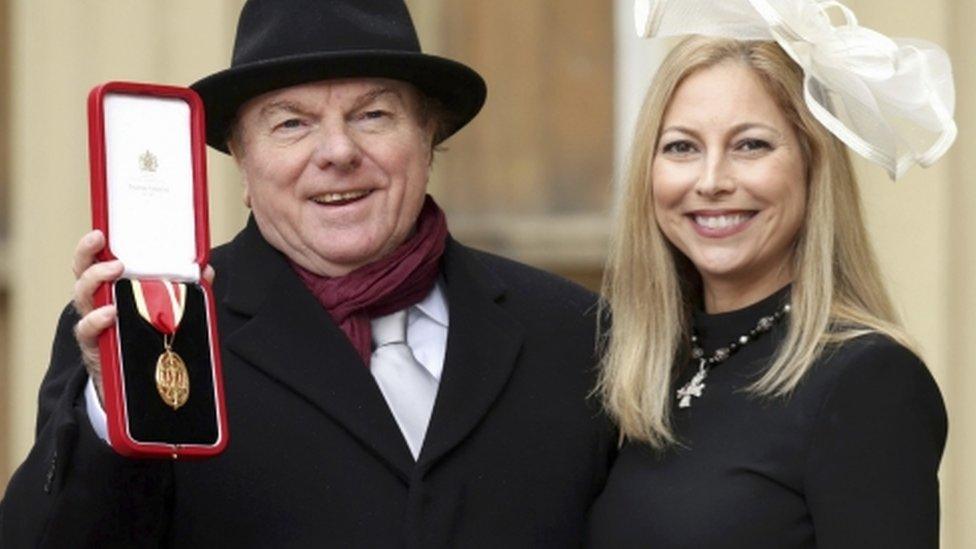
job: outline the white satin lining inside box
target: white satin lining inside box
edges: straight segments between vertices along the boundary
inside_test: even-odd
[[[110,93],[104,98],[105,147],[110,250],[124,263],[126,277],[158,277],[178,280],[197,281],[200,275],[196,247],[190,107],[181,99]]]

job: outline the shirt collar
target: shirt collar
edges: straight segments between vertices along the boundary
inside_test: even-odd
[[[449,319],[446,299],[442,288],[442,284],[439,279],[435,284],[430,293],[422,300],[413,306],[426,316],[446,329],[449,324]]]

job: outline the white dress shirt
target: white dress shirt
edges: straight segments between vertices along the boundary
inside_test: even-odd
[[[423,300],[408,308],[407,323],[407,343],[416,359],[439,383],[442,375],[448,334],[449,318],[446,297],[443,291],[442,284],[439,280],[430,292]],[[101,439],[108,443],[107,418],[95,391],[93,381],[89,378],[85,391],[86,409],[93,428]],[[389,396],[384,391],[396,390],[394,386],[383,390],[385,398]]]

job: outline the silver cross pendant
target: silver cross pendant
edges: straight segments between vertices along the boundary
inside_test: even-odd
[[[706,359],[700,359],[699,365],[699,369],[689,382],[677,390],[677,396],[679,399],[678,408],[687,408],[691,406],[692,401],[692,397],[701,397],[705,385],[704,381],[707,375],[706,363]]]

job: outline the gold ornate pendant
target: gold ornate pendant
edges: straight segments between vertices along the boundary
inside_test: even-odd
[[[132,289],[137,309],[141,317],[162,334],[164,351],[158,358],[155,371],[155,380],[158,393],[165,403],[175,411],[184,405],[188,399],[190,388],[187,366],[181,357],[172,350],[175,337],[185,310],[187,290],[185,284],[159,280],[131,280]]]
[[[188,399],[190,388],[188,373],[185,363],[180,356],[167,348],[158,358],[155,373],[156,386],[159,394],[163,401],[175,411],[184,405]]]

